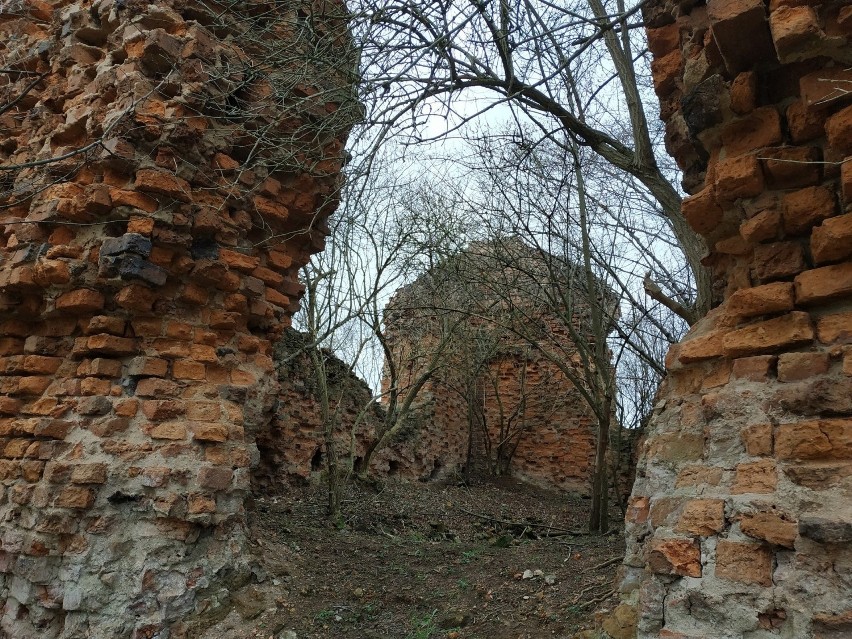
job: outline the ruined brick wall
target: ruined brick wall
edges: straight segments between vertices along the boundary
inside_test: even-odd
[[[526,348],[513,356],[503,356],[488,365],[482,402],[486,428],[491,442],[499,442],[502,436],[517,434],[517,446],[514,450],[510,468],[512,475],[545,487],[554,487],[580,494],[590,494],[594,462],[596,431],[596,421],[588,405],[557,365],[532,349]]]
[[[638,610],[638,637],[702,638],[747,637],[835,638],[852,636],[852,339],[852,158],[852,49],[852,9],[847,2],[780,0],[710,0],[706,3],[657,0],[645,8],[655,85],[661,103],[668,149],[685,172],[683,214],[712,248],[707,259],[721,302],[668,355],[669,376],[645,440],[627,519],[627,551],[622,593]]]
[[[342,144],[352,116],[345,114],[347,41],[342,2],[219,3],[215,12],[204,1],[172,0],[149,3],[136,0],[13,0],[0,3],[0,430],[0,635],[20,638],[193,636],[195,626],[226,608],[229,590],[251,577],[242,531],[252,469],[260,461],[255,439],[269,427],[276,389],[271,343],[288,320],[300,293],[295,269],[323,244],[324,219],[334,207]]]
[[[275,359],[279,384],[277,405],[271,427],[258,436],[257,443],[261,453],[261,466],[255,473],[256,483],[268,490],[274,490],[284,484],[297,484],[311,480],[325,470],[326,455],[320,402],[315,371],[306,350],[309,346],[307,336],[293,329],[287,329],[275,345]],[[363,456],[366,443],[384,416],[382,408],[374,399],[372,389],[345,364],[331,353],[323,352],[330,402],[332,406],[338,454],[344,463],[348,463],[350,448],[355,444],[353,461]],[[377,455],[376,463],[381,464],[382,455]]]
[[[435,373],[415,402],[417,411],[406,440],[401,438],[393,448],[401,474],[424,478],[453,474],[512,474],[539,485],[588,494],[594,462],[596,422],[589,406],[562,369],[529,341],[535,339],[579,379],[584,379],[580,356],[566,323],[570,322],[589,345],[594,341],[587,323],[588,303],[579,287],[570,296],[571,309],[557,307],[560,302],[542,290],[558,277],[563,287],[574,287],[557,271],[566,265],[546,262],[552,259],[514,237],[485,243],[476,243],[441,267],[398,292],[386,311],[386,334],[401,374],[401,386],[413,384],[432,363],[432,355],[444,340],[449,340]],[[523,327],[522,338],[510,327]]]

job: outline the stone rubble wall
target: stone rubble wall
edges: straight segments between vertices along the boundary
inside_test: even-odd
[[[301,293],[296,271],[323,243],[326,217],[335,206],[342,147],[354,114],[346,112],[350,66],[343,2],[219,2],[215,15],[201,0],[8,0],[0,6],[0,390],[0,635],[19,639],[195,637],[194,628],[228,608],[229,591],[252,577],[244,539],[245,504],[260,457],[255,439],[269,428],[277,389],[271,344],[288,321]]]
[[[627,518],[627,551],[621,590],[626,604],[605,627],[614,636],[627,638],[632,614],[639,638],[835,638],[852,636],[852,284],[852,9],[847,2],[792,0],[712,0],[708,2],[657,0],[644,7],[654,81],[666,127],[666,146],[684,172],[684,215],[712,249],[704,262],[712,271],[720,303],[667,356],[669,375],[644,442]]]

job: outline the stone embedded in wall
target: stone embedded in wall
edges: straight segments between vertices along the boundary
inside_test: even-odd
[[[335,206],[342,145],[357,109],[351,100],[345,9],[341,2],[225,4],[215,12],[196,0],[0,2],[0,408],[0,632],[17,638],[193,636],[195,626],[225,610],[229,591],[251,576],[243,531],[245,504],[259,458],[256,440],[269,427],[277,388],[271,344],[287,323],[301,291],[295,271],[323,244],[324,220]],[[337,46],[335,59],[294,64],[307,51],[298,22],[315,12],[314,35]],[[257,62],[272,54],[268,68]]]
[[[743,0],[700,3],[657,0],[644,7],[669,150],[686,173],[683,213],[695,231],[708,239],[715,288],[724,292],[723,302],[696,325],[667,358],[668,380],[648,429],[627,516],[627,547],[622,594],[637,611],[635,634],[643,639],[670,637],[793,636],[807,638],[844,636],[851,614],[847,565],[852,561],[848,532],[852,526],[852,405],[849,399],[852,280],[850,217],[850,93],[844,89],[852,62],[848,12],[842,3]]]

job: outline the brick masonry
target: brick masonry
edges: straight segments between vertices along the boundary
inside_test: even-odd
[[[270,427],[277,389],[271,345],[288,320],[301,291],[295,271],[323,244],[325,218],[334,209],[343,144],[350,123],[345,14],[342,2],[278,3],[212,13],[197,1],[13,0],[0,7],[0,224],[0,601],[0,635],[21,638],[187,637],[228,608],[228,591],[252,577],[244,542],[245,503],[260,456],[255,440]],[[310,17],[314,28],[309,43],[299,25]],[[270,52],[281,57],[270,69],[261,63]]]
[[[404,387],[411,385],[431,366],[433,354],[448,334],[450,338],[436,371],[418,394],[407,435],[397,439],[387,459],[401,475],[423,479],[451,476],[509,474],[545,487],[589,495],[594,462],[597,420],[573,381],[586,379],[580,352],[574,344],[578,335],[588,349],[594,342],[588,318],[588,303],[579,287],[563,279],[563,290],[573,289],[570,311],[563,300],[548,297],[545,288],[565,267],[513,237],[486,243],[476,243],[396,293],[385,311],[386,336]],[[446,308],[461,310],[447,313]]]
[[[852,237],[848,227],[852,206],[852,11],[847,2],[712,0],[705,3],[656,0],[645,8],[655,84],[667,133],[667,148],[684,172],[684,215],[712,248],[705,261],[723,300],[668,354],[668,376],[642,450],[627,520],[627,549],[621,589],[625,604],[637,610],[637,637],[687,639],[749,637],[829,638],[852,635],[852,377]]]

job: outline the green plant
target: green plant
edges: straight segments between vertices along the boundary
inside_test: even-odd
[[[314,616],[314,620],[319,622],[323,622],[328,621],[335,617],[336,613],[335,609],[326,609],[320,611]]]
[[[412,618],[412,622],[413,630],[407,635],[405,639],[428,639],[439,630],[435,623],[435,617],[438,610],[433,610],[429,615],[425,615],[418,617],[416,616]]]

